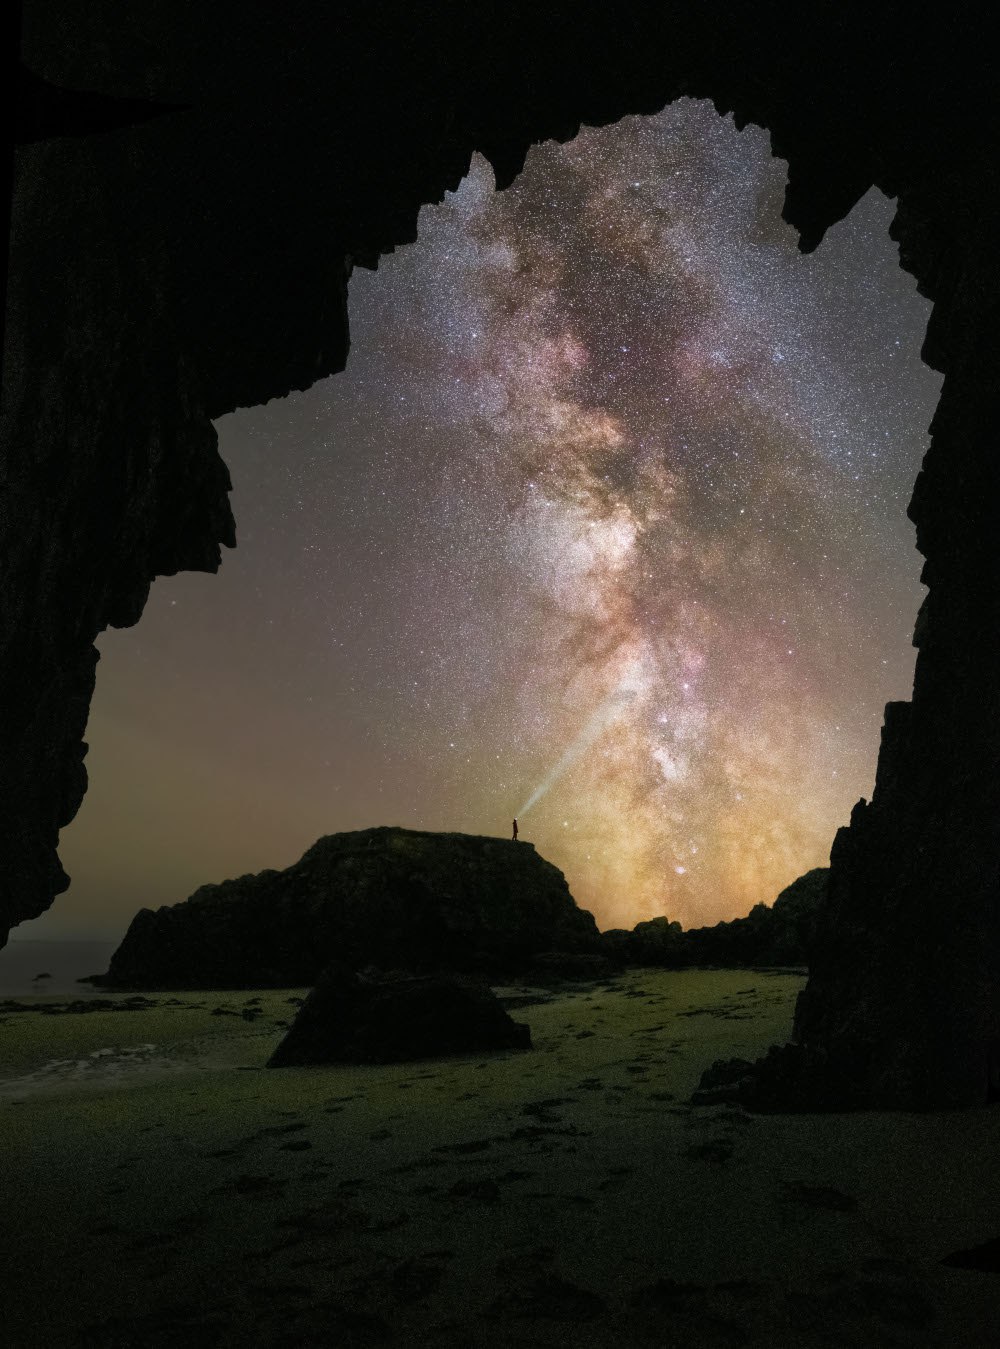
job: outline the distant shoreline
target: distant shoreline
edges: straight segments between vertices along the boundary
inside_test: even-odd
[[[0,998],[41,994],[50,995],[81,994],[80,981],[108,969],[111,955],[120,943],[120,938],[13,938],[0,951]]]
[[[70,937],[62,938],[21,938],[10,936],[7,945],[73,945],[77,944],[94,945],[118,945],[121,938],[74,938]]]

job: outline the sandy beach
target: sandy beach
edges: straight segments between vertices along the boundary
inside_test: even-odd
[[[0,1265],[4,1272],[6,1340],[11,1349],[64,1346],[356,1346],[380,1344],[466,1346],[994,1345],[997,1341],[997,1275],[942,1266],[942,1257],[1000,1235],[998,1108],[930,1115],[751,1116],[734,1106],[691,1107],[701,1071],[718,1057],[754,1057],[787,1037],[802,973],[635,970],[609,980],[545,990],[503,989],[513,1016],[532,1027],[532,1052],[391,1066],[265,1070],[264,1065],[306,990],[108,996],[103,1010],[45,1012],[67,1000],[37,996],[0,1010],[0,1111],[6,1151]]]

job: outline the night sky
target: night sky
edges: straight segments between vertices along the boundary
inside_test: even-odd
[[[351,280],[352,351],[347,372],[298,395],[223,418],[217,429],[233,478],[238,544],[217,577],[190,574],[158,581],[138,627],[104,635],[89,739],[90,792],[60,851],[74,884],[47,916],[14,936],[119,935],[137,908],[179,901],[202,883],[294,861],[320,834],[384,824],[510,836],[510,821],[565,873],[575,896],[607,928],[665,913],[689,926],[739,916],[827,857],[835,830],[872,786],[884,701],[910,696],[920,560],[905,512],[941,380],[918,360],[928,310],[886,236],[893,204],[874,192],[805,259],[779,216],[786,172],[757,128],[739,134],[706,104],[688,103],[533,150],[517,183],[496,195],[491,168],[479,157],[458,192],[420,214],[419,241]]]

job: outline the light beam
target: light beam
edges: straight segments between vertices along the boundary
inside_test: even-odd
[[[570,744],[543,780],[535,789],[517,813],[517,818],[522,818],[545,796],[550,789],[584,754],[637,696],[636,691],[618,689],[600,705],[591,716],[576,739]]]

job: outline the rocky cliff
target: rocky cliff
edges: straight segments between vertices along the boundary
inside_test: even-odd
[[[675,968],[694,966],[740,967],[745,966],[802,966],[809,962],[819,911],[827,895],[829,872],[828,868],[814,868],[785,888],[771,905],[757,904],[746,917],[704,928],[683,930],[680,924],[663,916],[637,924],[631,931],[615,930],[602,934],[602,943],[608,955],[619,962],[636,965],[657,965]]]
[[[311,985],[334,959],[353,969],[374,965],[387,970],[480,972],[501,975],[523,969],[535,954],[596,951],[600,940],[592,915],[578,908],[560,871],[538,855],[531,844],[469,835],[425,833],[397,828],[379,828],[322,837],[293,866],[202,887],[185,902],[136,914],[101,983],[124,988],[274,987]]]

